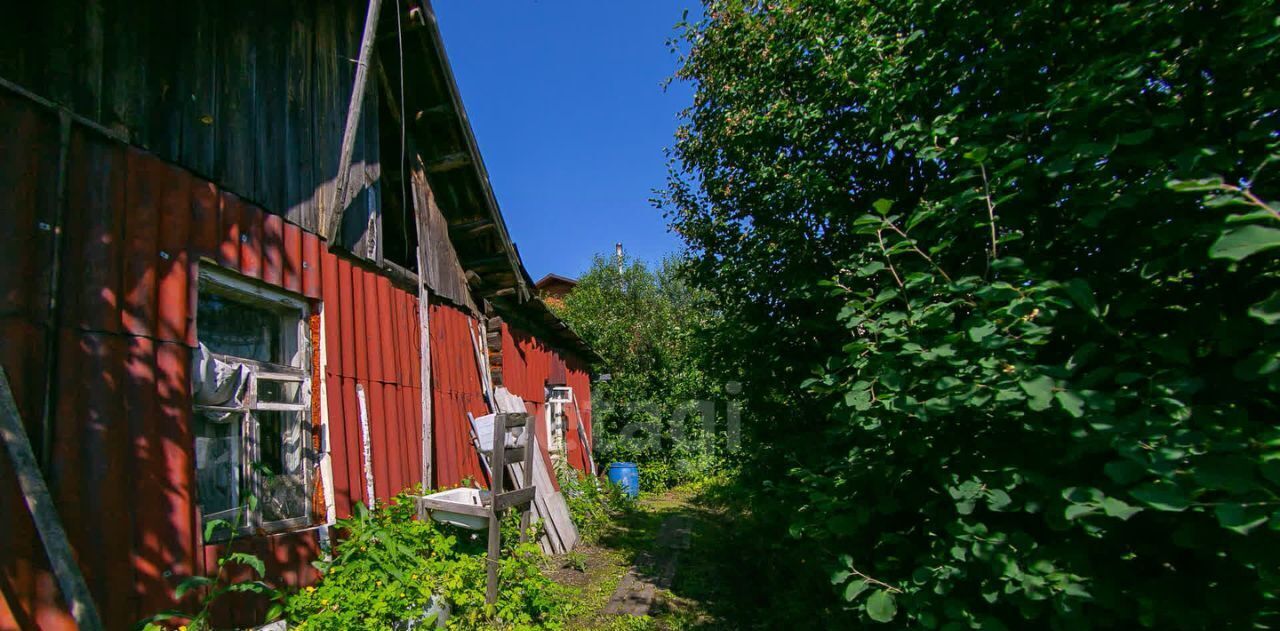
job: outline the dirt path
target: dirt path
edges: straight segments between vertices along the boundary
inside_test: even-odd
[[[570,554],[557,557],[551,575],[556,581],[579,591],[578,604],[569,628],[585,630],[706,629],[733,628],[713,613],[722,594],[717,593],[719,567],[713,553],[714,533],[724,525],[723,516],[697,503],[695,493],[688,489],[678,489],[642,498],[634,510],[620,515],[612,526],[594,541],[586,543]]]
[[[634,565],[623,578],[604,610],[605,615],[619,615],[646,616],[650,614],[658,597],[658,590],[670,590],[674,583],[681,551],[689,549],[691,521],[686,514],[676,514],[665,518],[661,525],[653,548],[641,554]]]

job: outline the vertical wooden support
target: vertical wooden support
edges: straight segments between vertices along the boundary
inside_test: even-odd
[[[47,469],[52,465],[53,413],[57,404],[58,376],[58,326],[61,305],[58,300],[61,289],[62,272],[61,267],[64,214],[67,203],[67,179],[72,120],[70,114],[64,110],[59,110],[59,143],[56,201],[52,226],[52,242],[50,268],[49,297],[47,305],[48,326],[45,343],[45,360],[47,365],[45,389],[39,439],[41,447],[39,461]]]
[[[536,434],[532,425],[527,422],[524,429],[527,437],[525,444],[525,456],[522,470],[523,474],[523,483],[521,488],[527,489],[533,487],[533,467],[534,455],[538,449]],[[530,525],[531,512],[533,507],[532,497],[529,503],[525,505],[522,511],[520,526],[520,542],[525,543],[528,539],[528,532]]]
[[[374,473],[372,469],[370,423],[368,416],[368,408],[366,394],[362,384],[355,384],[358,404],[358,411],[363,447],[362,458],[366,487],[365,505],[372,509],[375,503]]]
[[[422,484],[424,491],[431,488],[434,480],[432,468],[433,464],[433,421],[431,375],[431,349],[429,323],[429,294],[426,288],[424,271],[426,263],[426,257],[423,238],[423,222],[418,222],[419,246],[417,251],[419,266],[418,296],[420,319],[420,372],[422,420]]]
[[[414,148],[411,178],[411,191],[413,199],[417,239],[418,285],[420,318],[421,356],[420,364],[422,396],[422,472],[424,489],[430,488],[433,482],[433,418],[431,380],[431,362],[429,324],[429,293],[426,287],[429,237],[427,226],[432,194],[420,158]]]
[[[586,434],[584,426],[584,416],[577,400],[576,391],[571,391],[575,410],[577,414],[577,428],[580,441],[586,453],[590,474],[597,485],[599,484],[598,475],[599,475],[594,462],[593,449],[593,445]]]
[[[357,133],[361,120],[361,114],[368,75],[368,69],[376,37],[376,32],[380,11],[381,0],[370,0],[366,17],[358,63],[353,83],[350,104],[348,109],[334,191],[334,197],[327,223],[327,229],[323,236],[330,241],[331,246],[335,245],[334,237],[341,224],[341,220],[346,204],[349,171]]]
[[[498,496],[504,492],[505,456],[505,443],[507,418],[506,414],[499,413],[494,416],[490,462],[491,479],[490,496],[490,519],[488,537],[487,578],[486,599],[489,604],[496,604],[498,592],[498,575],[501,540],[500,523],[500,514],[496,507]]]
[[[22,422],[5,371],[0,367],[0,432],[21,490],[47,554],[62,593],[79,628],[86,631],[100,631],[103,627],[89,590],[77,565],[70,545],[37,462]]]

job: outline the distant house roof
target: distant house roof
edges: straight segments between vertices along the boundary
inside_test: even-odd
[[[547,274],[535,284],[536,288],[542,290],[558,285],[562,286],[575,287],[579,282],[575,279],[552,273]]]

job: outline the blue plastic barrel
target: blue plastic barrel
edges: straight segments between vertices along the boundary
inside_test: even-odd
[[[638,496],[639,492],[639,485],[638,468],[635,463],[625,462],[615,462],[610,465],[607,471],[608,480],[612,483],[621,487],[627,495],[634,498]]]

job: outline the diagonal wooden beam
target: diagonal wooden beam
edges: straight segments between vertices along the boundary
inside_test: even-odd
[[[71,547],[36,459],[16,405],[6,373],[0,367],[0,437],[3,441],[25,501],[33,519],[65,601],[70,605],[71,613],[80,629],[88,631],[99,631],[104,628],[91,595],[77,564]]]
[[[426,169],[429,173],[440,173],[457,169],[472,164],[472,160],[470,154],[466,152],[457,152],[442,156],[435,160],[427,164]]]
[[[376,37],[377,24],[380,12],[381,0],[370,0],[365,23],[361,47],[347,115],[333,197],[327,229],[322,236],[329,241],[332,248],[345,209],[350,166],[356,137],[359,126],[367,81],[370,61]]]

